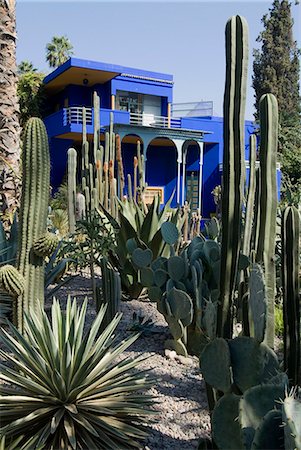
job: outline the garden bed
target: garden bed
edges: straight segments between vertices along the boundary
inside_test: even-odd
[[[121,303],[122,319],[117,329],[121,339],[131,334],[130,328],[133,321],[133,313],[136,312],[137,316],[143,316],[147,319],[152,319],[153,325],[151,329],[154,333],[140,336],[138,340],[127,350],[127,354],[134,358],[141,356],[147,358],[138,366],[142,370],[149,370],[150,375],[155,379],[155,383],[149,392],[157,399],[154,408],[159,413],[154,422],[150,427],[149,436],[145,443],[144,450],[165,449],[193,450],[197,448],[199,437],[209,437],[210,431],[210,423],[204,382],[200,373],[198,359],[194,357],[185,358],[175,356],[174,352],[165,352],[164,345],[165,340],[169,338],[169,333],[167,325],[163,317],[156,309],[156,304],[145,300],[134,300]],[[69,294],[80,302],[87,296],[89,301],[86,319],[87,329],[95,317],[95,308],[91,298],[90,279],[84,274],[73,279],[56,293],[56,297],[64,305]],[[50,309],[51,303],[50,298],[46,303],[46,311]]]

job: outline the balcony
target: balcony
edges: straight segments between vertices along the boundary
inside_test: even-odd
[[[181,118],[172,118],[168,119],[168,117],[162,116],[156,116],[152,114],[144,113],[130,113],[130,124],[138,126],[146,126],[160,128],[181,128]]]
[[[160,128],[167,129],[193,129],[198,130],[198,124],[187,123],[187,118],[172,118],[145,113],[131,113],[127,111],[106,109],[100,108],[100,119],[101,127],[106,127],[110,125],[111,115],[113,115],[113,124]],[[66,135],[72,133],[82,133],[83,115],[83,107],[71,107],[65,108],[43,119],[46,126],[49,137]],[[85,108],[86,114],[87,133],[92,135],[94,122],[93,113],[93,108]]]

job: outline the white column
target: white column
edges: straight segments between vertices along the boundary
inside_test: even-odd
[[[199,178],[199,184],[198,203],[198,207],[200,211],[200,215],[201,214],[202,198],[202,190],[203,172],[203,159],[204,143],[202,142],[198,142],[200,149],[200,158],[199,165],[200,163]]]
[[[183,139],[172,139],[172,140],[176,146],[177,152],[177,197],[176,195],[178,205],[180,204],[180,200],[181,180],[181,171],[182,155],[182,151]]]
[[[186,160],[188,148],[187,144],[183,150],[182,173],[182,194],[181,203],[182,207],[184,205],[185,197],[185,190],[186,172]],[[183,146],[183,148],[185,144],[184,142]]]

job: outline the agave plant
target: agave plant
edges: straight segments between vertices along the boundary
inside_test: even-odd
[[[9,367],[2,365],[0,378],[5,382],[0,391],[0,439],[5,437],[6,446],[12,441],[18,439],[18,450],[32,449],[131,449],[141,447],[136,440],[146,438],[146,423],[154,413],[149,407],[153,399],[148,395],[140,395],[136,390],[149,388],[152,384],[148,376],[132,370],[143,358],[132,360],[127,357],[120,362],[114,363],[114,359],[126,349],[138,338],[139,333],[118,343],[113,334],[122,315],[118,313],[101,335],[97,336],[98,330],[104,317],[105,307],[101,308],[88,333],[84,336],[84,324],[87,305],[87,298],[81,308],[68,297],[66,312],[61,311],[59,303],[54,299],[51,312],[52,318],[51,323],[43,310],[26,317],[26,338],[20,334],[14,326],[10,324],[10,333],[1,329],[1,338],[10,353],[0,353],[9,363]]]

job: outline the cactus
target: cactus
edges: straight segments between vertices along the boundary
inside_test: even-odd
[[[33,244],[46,230],[48,207],[50,172],[50,164],[48,143],[48,139],[45,127],[42,121],[37,118],[30,118],[26,125],[24,132],[24,139],[22,159],[23,176],[22,192],[19,225],[20,223],[20,237],[18,265],[18,270],[25,280],[25,285],[23,294],[19,296],[15,310],[15,314],[14,320],[19,330],[23,333],[23,326],[24,312],[28,312],[32,308],[38,312],[38,303],[43,304],[44,300],[44,262],[42,257],[38,256],[33,253]]]
[[[74,148],[70,148],[67,153],[68,157],[68,210],[69,230],[70,234],[75,232],[76,216],[76,179],[77,157],[77,153]]]
[[[253,326],[254,330],[254,336],[257,341],[262,342],[264,338],[266,328],[267,314],[267,309],[266,288],[264,279],[264,275],[261,267],[259,264],[253,263],[250,269],[249,280],[249,307],[252,319]]]
[[[212,416],[212,433],[215,444],[217,445],[219,449],[242,449],[243,447],[240,430],[240,425],[237,419],[239,411],[239,404],[241,397],[238,395],[232,393],[228,393],[219,399],[214,409]]]
[[[261,183],[260,192],[260,217],[258,245],[256,257],[257,262],[263,263],[265,277],[266,291],[268,308],[267,315],[267,326],[265,338],[266,342],[273,348],[274,344],[275,325],[274,322],[274,306],[276,285],[275,264],[274,260],[275,254],[276,223],[277,203],[276,164],[278,138],[278,108],[276,98],[271,94],[266,94],[261,97],[260,102],[260,121],[261,137],[260,154],[259,152],[260,162]]]
[[[251,134],[249,142],[249,168],[250,166],[249,175],[249,180],[247,198],[247,202],[245,214],[245,220],[243,241],[242,248],[242,253],[247,256],[250,256],[252,230],[254,208],[256,177],[255,178],[256,166],[256,136]]]
[[[167,244],[172,245],[173,245],[178,241],[179,237],[179,232],[175,224],[171,222],[164,222],[161,227],[161,232],[163,239]]]
[[[50,256],[55,250],[59,243],[59,240],[56,234],[48,232],[46,232],[34,242],[33,246],[33,250],[36,255],[45,258],[46,256]]]
[[[123,165],[120,136],[116,133],[116,156],[118,171],[119,191],[119,197],[121,200],[123,199],[125,182],[124,172]]]
[[[216,338],[209,343],[204,349],[201,355],[200,362],[201,366],[201,370],[206,382],[216,389],[225,393],[230,392],[232,383],[231,370],[231,357],[229,348],[227,342],[222,338]],[[215,359],[216,355],[219,355],[217,359]],[[213,365],[213,360],[215,362]]]
[[[135,264],[140,268],[147,267],[151,263],[153,256],[153,254],[151,250],[150,249],[146,249],[144,250],[140,248],[138,248],[134,250],[132,254],[132,259]]]
[[[172,256],[172,257],[168,259],[168,272],[171,279],[175,281],[179,281],[184,277],[185,273],[185,263],[183,259],[179,256]]]
[[[300,237],[300,220],[298,210],[293,206],[288,206],[284,211],[282,217],[282,250],[281,254],[282,262],[283,303],[284,333],[284,366],[292,385],[301,385],[301,379],[300,354],[301,350],[300,333],[300,285],[299,281],[300,259],[299,241]]]
[[[240,245],[241,216],[244,178],[243,173],[244,157],[244,119],[246,92],[248,57],[248,27],[245,19],[239,16],[234,16],[227,21],[226,30],[226,77],[224,101],[224,142],[223,165],[222,210],[222,243],[221,256],[223,269],[220,276],[220,304],[218,308],[218,336],[232,338],[232,322],[233,296]]]
[[[299,450],[301,447],[301,401],[296,398],[292,396],[287,396],[284,400],[282,408],[282,420],[284,424],[285,449],[295,449]]]
[[[121,292],[121,286],[120,275],[111,265],[105,257],[100,260],[100,265],[102,277],[101,289],[97,286],[96,304],[96,308],[97,314],[101,308],[102,304],[107,304],[106,312],[104,318],[104,324],[102,324],[102,329],[105,329],[107,325],[109,325],[116,314],[120,310]]]
[[[24,291],[25,282],[24,278],[18,271],[14,266],[8,264],[0,267],[0,287],[7,293],[13,297],[21,296]]]

